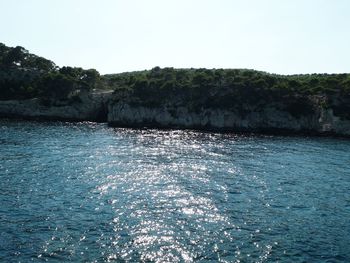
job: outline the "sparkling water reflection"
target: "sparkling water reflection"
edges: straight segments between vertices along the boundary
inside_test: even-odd
[[[74,261],[101,262],[106,261],[197,262],[350,262],[350,141],[341,139],[262,136],[249,136],[178,131],[111,129],[102,124],[88,123],[45,123],[0,121],[0,261]]]

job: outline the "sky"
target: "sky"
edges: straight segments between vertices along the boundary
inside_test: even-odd
[[[54,61],[59,66],[76,66],[86,68],[96,68],[101,74],[150,69],[156,66],[182,68],[246,68],[281,74],[318,73],[341,73],[350,72],[350,1],[346,0],[0,0],[0,42],[10,46],[23,46],[31,52]]]

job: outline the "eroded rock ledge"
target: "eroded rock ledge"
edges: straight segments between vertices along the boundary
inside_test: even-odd
[[[350,120],[344,119],[335,115],[332,108],[323,108],[322,105],[314,104],[314,110],[308,114],[300,116],[295,116],[289,112],[281,109],[272,104],[266,105],[258,110],[254,109],[243,114],[233,110],[215,109],[198,109],[195,111],[183,106],[165,105],[158,107],[150,107],[139,105],[131,105],[126,102],[111,100],[112,92],[103,92],[101,93],[93,93],[82,95],[80,101],[65,105],[45,106],[40,103],[38,99],[26,100],[19,101],[15,100],[5,101],[0,101],[0,117],[45,120],[88,121],[108,122],[109,125],[115,127],[134,127],[190,129],[241,132],[288,133],[302,134],[303,133],[322,135],[350,136]]]
[[[77,101],[68,103],[57,103],[46,107],[39,99],[21,100],[16,100],[0,101],[0,117],[11,118],[19,118],[39,120],[54,120],[77,121],[91,121],[106,122],[107,118],[108,102],[112,92],[101,92],[97,93],[82,94]]]
[[[343,120],[339,117],[335,116],[332,109],[325,109],[318,107],[312,114],[296,117],[288,112],[277,109],[272,105],[267,105],[258,111],[252,111],[244,115],[245,116],[233,111],[217,109],[202,109],[199,111],[190,111],[185,107],[167,107],[155,108],[140,106],[134,106],[121,102],[109,104],[108,115],[108,122],[111,126],[134,127],[146,127],[190,129],[225,131],[236,131],[286,133],[306,133],[310,134],[350,136],[350,120]]]

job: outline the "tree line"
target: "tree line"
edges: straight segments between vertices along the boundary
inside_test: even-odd
[[[38,98],[48,102],[71,99],[81,92],[88,92],[96,88],[103,88],[114,89],[114,100],[124,100],[128,103],[154,107],[169,104],[188,107],[194,110],[199,110],[203,108],[220,108],[234,110],[238,110],[242,113],[247,110],[246,105],[258,109],[269,103],[287,110],[296,115],[303,115],[312,111],[315,99],[321,100],[325,107],[332,107],[337,114],[350,119],[350,74],[319,74],[281,75],[246,69],[212,69],[198,68],[182,69],[154,67],[150,70],[112,74],[102,76],[94,69],[87,70],[77,67],[59,67],[52,61],[30,53],[23,47],[8,47],[0,42],[0,100]]]
[[[333,107],[340,115],[350,117],[350,74],[314,74],[292,75],[281,75],[246,69],[180,69],[156,67],[150,70],[107,75],[104,77],[109,86],[115,88],[115,100],[125,100],[129,103],[157,107],[168,104],[188,107],[194,110],[199,110],[203,108],[217,108],[233,110],[239,110],[243,114],[248,105],[257,109],[269,103],[289,111],[295,115],[300,116],[312,111],[316,99],[322,100],[325,107]]]
[[[69,67],[65,66],[60,68],[54,62],[39,56],[29,53],[30,52],[21,46],[9,47],[0,42],[0,100],[19,99],[26,99],[38,97],[47,101],[64,100],[74,96],[74,94],[84,91],[89,91],[101,85],[101,78],[99,73],[94,69],[90,69],[86,70],[78,67]]]

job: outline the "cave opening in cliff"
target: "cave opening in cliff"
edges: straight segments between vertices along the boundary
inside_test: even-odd
[[[108,111],[108,107],[106,103],[102,104],[96,116],[96,121],[99,122],[107,122]]]

